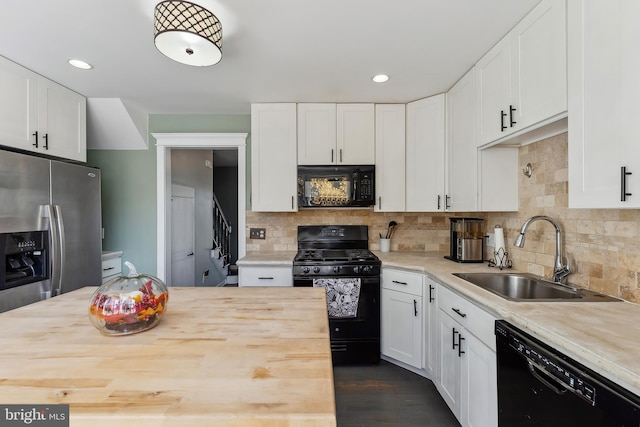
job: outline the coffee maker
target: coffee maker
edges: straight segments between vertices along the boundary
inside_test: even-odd
[[[482,263],[484,259],[485,234],[484,231],[484,219],[480,218],[450,217],[450,254],[444,257],[457,262],[466,263]]]

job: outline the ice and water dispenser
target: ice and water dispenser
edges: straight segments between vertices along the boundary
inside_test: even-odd
[[[444,258],[459,262],[471,263],[475,262],[479,263],[483,262],[485,241],[484,220],[480,218],[450,217],[450,254]]]
[[[30,231],[28,232],[22,232],[0,233],[0,290],[7,289],[35,282],[49,279],[47,254],[48,250],[48,231]]]

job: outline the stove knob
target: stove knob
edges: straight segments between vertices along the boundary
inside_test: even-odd
[[[310,269],[308,266],[304,266],[302,269],[302,272],[305,274],[309,273]]]
[[[362,268],[362,272],[367,273],[371,271],[371,266],[363,266]]]
[[[359,266],[354,266],[353,268],[353,272],[354,274],[358,274],[360,270]]]
[[[335,273],[339,273],[340,271],[340,266],[334,266],[333,268],[333,272]]]
[[[314,268],[313,266],[313,271],[314,273],[318,273],[320,272],[320,268],[319,266],[315,266]]]

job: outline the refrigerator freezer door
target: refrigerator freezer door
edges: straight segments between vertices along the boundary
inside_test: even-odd
[[[101,194],[100,173],[99,169],[55,161],[51,161],[51,204],[58,206],[63,220],[64,236],[64,245],[63,262],[61,274],[61,292],[65,293],[86,286],[100,286],[102,281],[101,258]]]
[[[0,232],[12,232],[42,230],[48,229],[47,220],[41,217],[40,207],[49,204],[49,160],[6,151],[0,151]]]

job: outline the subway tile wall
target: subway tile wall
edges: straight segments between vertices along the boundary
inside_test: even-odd
[[[532,215],[548,215],[558,220],[564,229],[564,250],[573,271],[569,278],[570,283],[635,302],[640,302],[640,290],[638,286],[638,273],[640,269],[640,210],[603,210],[568,209],[567,133],[521,147],[519,153],[520,170],[528,163],[532,164],[534,174],[529,178],[519,173],[519,211],[503,213],[377,213],[370,210],[309,210],[293,213],[273,213],[247,212],[247,227],[266,227],[266,240],[247,240],[247,251],[296,251],[297,224],[361,224],[370,226],[370,249],[379,250],[378,233],[385,233],[389,222],[393,220],[399,224],[391,242],[391,251],[439,251],[445,253],[449,252],[449,216],[483,217],[489,233],[497,223],[504,228],[507,250],[515,268],[551,278],[555,254],[555,232],[551,224],[540,220],[529,227],[524,248],[515,248],[512,244],[523,222]],[[492,248],[487,248],[487,259],[492,255]]]

